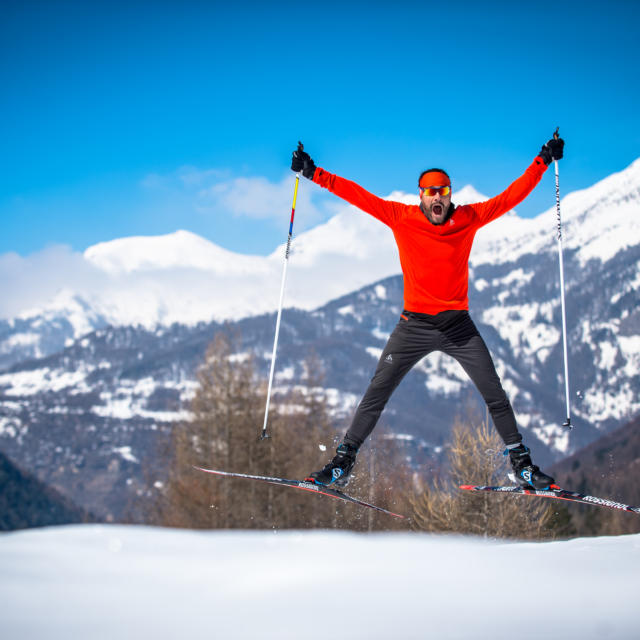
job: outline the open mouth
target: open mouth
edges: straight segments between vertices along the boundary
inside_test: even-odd
[[[442,214],[444,210],[442,205],[440,204],[433,204],[431,209],[433,214],[437,216],[443,215]]]

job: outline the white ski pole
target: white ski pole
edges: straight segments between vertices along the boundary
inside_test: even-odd
[[[272,386],[274,374],[277,348],[281,318],[286,278],[287,267],[292,239],[292,235],[300,173],[296,174],[291,216],[283,269],[275,333],[271,362],[263,427],[261,437],[261,439],[268,438],[267,431],[268,418]],[[302,143],[299,143],[299,150],[303,149]]]
[[[565,395],[566,401],[566,420],[562,425],[572,429],[570,411],[570,403],[569,380],[566,317],[565,294],[563,260],[562,228],[560,203],[558,160],[554,160],[555,170],[556,199],[557,221],[557,233],[559,258],[561,304],[563,345],[564,363]],[[558,140],[559,134],[559,126],[553,134],[554,139]]]

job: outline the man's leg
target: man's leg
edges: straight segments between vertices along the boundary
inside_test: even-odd
[[[358,407],[350,427],[336,452],[336,456],[319,471],[313,472],[308,479],[318,484],[329,485],[346,486],[355,463],[357,451],[373,430],[389,398],[402,379],[415,363],[431,350],[434,339],[434,332],[424,333],[409,325],[414,321],[403,316],[393,331],[383,351],[370,384]]]
[[[351,424],[344,438],[344,442],[355,447],[359,448],[373,430],[382,412],[393,392],[410,369],[423,357],[433,349],[432,341],[429,336],[416,328],[411,327],[412,320],[406,320],[402,318],[391,335],[383,351],[372,379],[357,409]]]
[[[496,428],[506,445],[516,445],[522,441],[522,436],[518,431],[514,412],[503,388],[491,356],[484,341],[470,317],[466,315],[462,322],[457,326],[453,332],[446,331],[442,350],[456,359],[476,386],[486,403]]]
[[[522,437],[518,430],[512,407],[503,389],[492,359],[484,341],[478,332],[470,317],[455,330],[455,332],[444,338],[443,351],[453,356],[463,367],[478,389],[486,402],[497,430],[508,448],[510,461],[518,483],[529,488],[546,489],[555,484],[554,479],[540,470],[531,460],[530,451],[522,442]]]

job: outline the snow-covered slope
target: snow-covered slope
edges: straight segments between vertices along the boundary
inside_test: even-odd
[[[591,259],[597,259],[604,262],[610,259],[618,252],[640,243],[640,158],[622,171],[611,175],[587,189],[570,193],[561,200],[563,245],[567,250],[576,249],[579,260],[583,263]],[[557,220],[556,207],[554,206],[533,219],[521,219],[511,212],[480,230],[477,234],[472,255],[472,264],[511,262],[528,253],[535,254],[542,250],[556,250],[557,240]]]
[[[264,261],[258,257],[236,254],[220,247],[193,233],[181,230],[169,235],[146,237],[128,237],[94,245],[83,252],[86,260],[107,273],[115,276],[148,271],[161,271],[169,269],[197,269],[211,272],[221,276],[252,275],[264,268]]]
[[[230,640],[315,640],[324,640],[338,624],[341,637],[353,639],[472,639],[513,640],[515,624],[518,638],[554,638],[585,640],[637,638],[637,581],[640,570],[640,535],[541,543],[496,543],[478,539],[416,534],[385,534],[371,535],[325,532],[285,532],[191,531],[128,526],[77,525],[5,534],[0,540],[0,614],[4,637],[19,640],[120,639],[153,638],[157,640],[202,637]],[[540,603],[523,602],[521,595],[515,596],[514,567],[523,568],[528,586],[551,590]],[[339,578],[341,593],[348,595],[348,606],[342,605],[343,614],[328,613],[325,595],[334,591]]]

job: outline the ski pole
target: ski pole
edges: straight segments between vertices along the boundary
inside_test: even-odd
[[[563,258],[562,228],[560,202],[559,179],[558,161],[554,159],[555,173],[556,203],[557,219],[557,233],[559,258],[561,304],[563,346],[566,411],[566,420],[562,425],[572,429],[570,414],[570,401],[569,382],[568,359],[567,341],[566,318],[565,293],[564,279]],[[554,139],[558,140],[559,134],[559,126],[553,134]]]
[[[292,234],[295,212],[300,173],[298,172],[295,179],[294,193],[288,237],[286,245],[285,258],[283,268],[278,310],[277,314],[275,334],[273,346],[267,394],[266,405],[261,439],[268,438],[267,431],[267,426],[272,386],[274,374],[277,348],[282,310],[287,268],[292,238]],[[303,151],[303,145],[299,142],[298,149]]]

